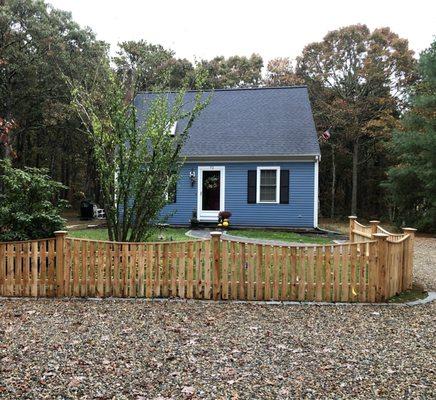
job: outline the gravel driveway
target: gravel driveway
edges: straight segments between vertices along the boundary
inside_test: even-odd
[[[428,290],[436,291],[436,238],[416,238],[415,245],[414,270],[414,282],[423,285]]]
[[[22,301],[1,301],[0,316],[1,347],[0,352],[0,396],[12,399],[73,398],[92,399],[265,399],[305,397],[310,398],[436,398],[435,365],[436,358],[435,303],[416,307],[396,306],[351,306],[347,307],[313,306],[272,306],[241,304],[218,304],[195,302],[167,302],[153,303],[122,301]]]
[[[208,399],[369,398],[436,398],[436,352],[435,303],[418,306],[272,306],[244,304],[193,302],[96,301],[28,300],[0,300],[0,398],[18,399]],[[417,245],[417,280],[434,285],[434,265],[426,266],[427,261],[434,261],[436,249],[434,240],[419,239]]]

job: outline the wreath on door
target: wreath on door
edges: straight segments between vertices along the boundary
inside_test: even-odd
[[[214,189],[218,187],[219,187],[219,178],[215,176],[211,176],[204,181],[204,187],[207,189]]]

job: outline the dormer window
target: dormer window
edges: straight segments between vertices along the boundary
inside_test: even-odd
[[[177,121],[175,122],[171,125],[171,126],[169,130],[169,135],[174,136],[175,136],[176,132],[177,125]]]

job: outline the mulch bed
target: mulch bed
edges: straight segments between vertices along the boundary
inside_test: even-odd
[[[0,300],[0,397],[14,399],[214,399],[363,398],[436,398],[435,362],[436,356],[435,303],[419,306],[272,306],[244,304],[193,302],[155,302],[112,300],[99,301],[27,300]]]

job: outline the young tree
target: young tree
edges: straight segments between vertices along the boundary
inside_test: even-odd
[[[350,151],[352,163],[351,168],[351,214],[357,214],[358,177],[359,166],[375,155],[373,151],[379,141],[389,136],[391,131],[404,104],[406,90],[415,77],[415,63],[412,52],[408,47],[408,42],[386,28],[375,29],[372,33],[365,25],[353,25],[327,33],[322,42],[310,44],[304,48],[302,56],[297,59],[297,72],[309,85],[315,108],[330,124],[336,132],[344,132],[341,141]]]
[[[142,108],[135,93],[126,95],[125,86],[109,71],[109,81],[105,93],[87,93],[82,87],[74,87],[73,92],[73,103],[86,127],[86,131],[92,146],[98,178],[102,193],[103,205],[106,213],[109,239],[120,241],[141,241],[151,234],[157,223],[166,218],[160,213],[167,201],[168,193],[177,181],[183,160],[180,156],[180,151],[187,138],[190,129],[195,119],[208,102],[199,91],[189,105],[185,103],[185,92],[181,91],[173,97],[162,94],[156,94],[153,100],[145,105],[147,110],[145,115],[139,115],[136,106]],[[175,135],[170,134],[175,122],[179,128]]]
[[[65,207],[67,203],[63,200],[59,200],[59,195],[64,186],[60,183],[52,180],[45,169],[27,168],[23,170],[12,167],[10,160],[0,160],[0,181],[3,191],[0,195],[0,241],[25,240],[52,237],[54,231],[64,228],[65,219],[61,218],[60,213]]]
[[[389,170],[387,186],[390,194],[390,200],[397,209],[395,220],[399,225],[404,224],[415,226],[424,231],[436,232],[436,41],[434,41],[429,48],[421,54],[419,61],[420,80],[412,92],[411,107],[402,120],[402,129],[394,134],[392,148],[398,159],[398,163]]]

